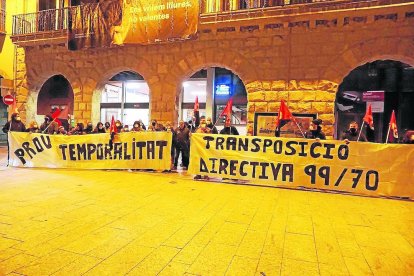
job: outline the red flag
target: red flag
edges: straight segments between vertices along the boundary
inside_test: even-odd
[[[194,113],[198,111],[199,111],[199,105],[198,96],[196,96],[194,106]]]
[[[388,135],[388,139],[390,142],[394,142],[394,139],[398,139],[398,132],[396,118],[394,110],[393,109],[392,113],[389,126],[390,128],[389,134]]]
[[[57,118],[62,119],[68,119],[69,114],[68,113],[69,108],[67,107],[66,107],[62,110],[61,111]]]
[[[371,104],[369,104],[365,115],[363,119],[364,122],[372,129],[374,129],[374,124],[373,120],[372,109]]]
[[[224,115],[226,115],[226,118],[231,118],[232,112],[232,108],[233,100],[234,99],[230,98],[222,112],[219,117],[219,118]]]
[[[281,127],[291,120],[295,120],[294,116],[292,115],[287,106],[284,100],[281,100],[281,103],[277,119],[276,120],[276,126],[280,128]]]
[[[52,116],[53,120],[54,119],[58,118],[61,112],[62,111],[58,108],[56,108],[54,112],[53,112],[51,116]]]
[[[112,133],[116,133],[118,132],[115,122],[114,116],[112,116],[112,118],[110,127],[110,131],[111,135]]]

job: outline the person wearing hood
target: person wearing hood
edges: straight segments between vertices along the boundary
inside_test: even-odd
[[[110,130],[110,123],[109,122],[105,122],[105,128],[106,132],[109,132]]]
[[[27,132],[34,133],[39,133],[41,132],[39,128],[38,123],[36,121],[32,121],[29,125],[29,128],[26,129]]]
[[[138,122],[140,126],[143,131],[146,131],[146,127],[143,123],[141,119],[139,120],[138,121]]]
[[[131,127],[131,132],[140,132],[145,130],[143,129],[142,128],[142,127],[139,121],[135,121],[132,128]]]
[[[11,120],[6,123],[2,129],[3,132],[6,133],[10,131],[21,132],[25,132],[26,130],[26,128],[24,124],[21,120],[20,115],[17,113],[13,113],[11,117]]]
[[[86,134],[92,134],[93,132],[93,126],[92,122],[88,122],[87,125],[86,129],[85,130]]]
[[[218,130],[217,129],[212,122],[211,116],[210,118],[209,116],[206,120],[207,127],[210,129],[211,129],[211,133],[214,134],[218,134]]]
[[[349,141],[357,141],[359,136],[358,123],[354,121],[349,124],[349,129],[344,132],[341,136],[341,140],[343,140],[347,143],[349,143]],[[367,142],[367,140],[366,136],[362,133],[361,133],[358,141]]]
[[[97,124],[95,129],[94,129],[93,133],[106,133],[105,127],[104,126],[102,122],[98,122],[98,124]]]
[[[123,129],[123,125],[120,120],[116,120],[115,125],[117,129],[117,132],[120,133],[121,133]]]
[[[58,132],[58,128],[59,126],[57,122],[53,120],[51,116],[49,115],[45,115],[44,122],[40,127],[41,132],[43,133],[50,134],[54,134]]]
[[[322,131],[322,126],[321,128],[322,120],[320,119],[315,119],[310,123],[309,128],[309,132],[308,130],[305,134],[305,138],[310,139],[315,139],[326,140],[326,136],[325,135]]]

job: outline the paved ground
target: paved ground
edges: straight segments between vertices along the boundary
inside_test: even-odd
[[[5,168],[0,168],[0,275],[120,275],[124,274],[139,275],[328,275],[414,275],[414,202],[370,198],[344,195],[192,181],[187,175],[118,171],[85,171]],[[0,162],[5,163],[4,149],[0,149]]]

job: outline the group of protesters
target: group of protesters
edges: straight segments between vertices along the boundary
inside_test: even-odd
[[[167,131],[173,134],[171,154],[172,166],[173,171],[177,168],[181,156],[181,168],[186,171],[189,165],[190,143],[190,137],[192,133],[205,133],[231,135],[239,135],[237,129],[231,125],[231,118],[226,118],[224,128],[219,132],[210,117],[206,118],[197,114],[194,119],[187,122],[180,120],[178,126],[174,127],[169,121],[164,124],[159,123],[153,119],[148,127],[140,120],[135,121],[131,128],[127,125],[125,125],[119,120],[115,121],[116,133],[131,132],[154,131]],[[8,121],[2,129],[4,133],[11,131],[20,132],[39,133],[63,135],[81,135],[88,134],[111,133],[111,124],[108,122],[104,123],[98,122],[95,127],[90,121],[85,125],[82,123],[75,124],[77,125],[64,127],[57,119],[53,119],[51,115],[45,115],[43,123],[39,125],[36,121],[32,121],[26,128],[18,113],[13,113],[10,121]]]
[[[180,158],[181,156],[181,167],[184,171],[188,168],[190,151],[190,137],[192,133],[216,134],[229,135],[239,135],[238,130],[232,125],[230,116],[226,116],[223,129],[219,132],[210,117],[199,116],[196,111],[194,119],[187,122],[180,120],[179,125],[175,128],[169,121],[164,125],[153,119],[147,128],[141,120],[135,121],[131,128],[127,125],[123,125],[119,119],[115,121],[116,133],[130,132],[153,131],[164,131],[171,132],[173,136],[171,152],[171,166],[173,170],[177,169]],[[108,121],[107,123],[98,122],[94,128],[92,122],[88,122],[85,127],[83,123],[78,123],[73,126],[69,126],[65,127],[57,122],[51,115],[45,115],[44,122],[40,125],[35,121],[31,122],[27,128],[22,121],[18,113],[13,113],[10,121],[7,122],[3,128],[4,133],[11,131],[21,132],[40,133],[64,135],[76,135],[106,133],[111,132],[111,125]],[[356,141],[367,142],[366,136],[359,131],[357,122],[351,122],[348,129],[343,132],[341,139],[348,143],[351,141]],[[322,130],[322,119],[315,119],[310,122],[309,128],[304,134],[304,138],[311,139],[325,140],[326,136]],[[414,133],[410,136],[404,137],[404,143],[414,143]],[[279,136],[280,132],[276,131],[275,136]]]

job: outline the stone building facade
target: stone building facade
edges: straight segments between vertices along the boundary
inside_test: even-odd
[[[333,134],[335,121],[334,110],[335,96],[339,85],[347,74],[355,68],[368,62],[380,59],[391,59],[414,65],[414,3],[402,1],[391,5],[391,1],[351,2],[347,5],[332,3],[326,8],[308,5],[262,9],[255,12],[226,13],[211,15],[201,15],[197,38],[193,40],[152,45],[133,45],[72,51],[67,50],[64,37],[56,42],[45,40],[32,43],[22,43],[22,37],[11,37],[18,46],[16,84],[17,100],[26,122],[35,119],[38,94],[43,84],[52,76],[60,74],[67,78],[74,91],[74,115],[76,121],[99,121],[100,94],[106,81],[119,72],[127,70],[138,72],[147,81],[150,89],[150,118],[162,121],[177,121],[178,96],[183,81],[202,68],[213,66],[226,68],[238,75],[245,85],[248,96],[248,132],[252,132],[255,112],[277,112],[281,99],[287,100],[291,112],[306,113],[316,113],[324,122],[324,131],[329,135]]]

